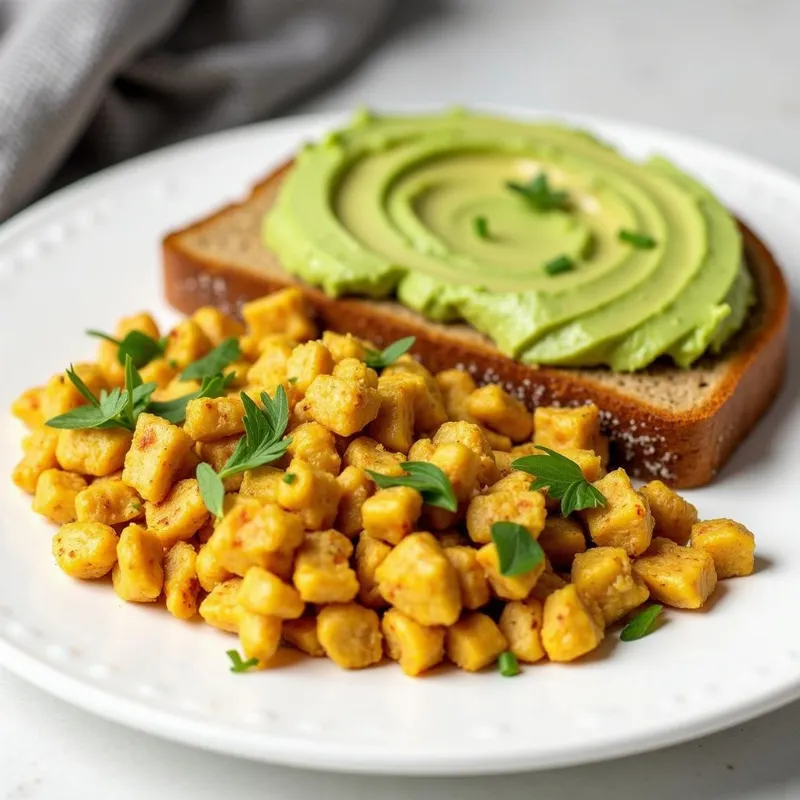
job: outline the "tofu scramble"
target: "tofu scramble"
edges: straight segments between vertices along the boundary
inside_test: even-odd
[[[754,567],[754,536],[746,527],[729,519],[699,521],[696,508],[659,480],[636,489],[623,469],[607,471],[608,447],[596,406],[528,408],[497,385],[477,386],[468,373],[453,369],[433,375],[407,352],[414,340],[395,343],[382,352],[350,335],[318,330],[301,293],[290,288],[244,305],[243,323],[210,307],[201,308],[162,338],[155,320],[143,313],[120,320],[113,337],[102,334],[96,361],[80,364],[19,396],[11,410],[30,430],[12,481],[33,497],[32,509],[59,526],[52,540],[56,564],[73,579],[96,580],[109,575],[116,595],[133,603],[162,602],[178,620],[196,618],[237,636],[244,659],[232,650],[233,671],[269,666],[281,645],[358,670],[391,658],[409,675],[418,676],[446,660],[470,672],[498,663],[502,675],[515,675],[520,662],[570,662],[598,648],[612,626],[638,613],[623,631],[623,641],[646,634],[662,606],[701,609],[722,579],[751,574]]]

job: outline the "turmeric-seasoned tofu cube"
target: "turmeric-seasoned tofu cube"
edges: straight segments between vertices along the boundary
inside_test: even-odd
[[[463,421],[443,423],[436,432],[432,439],[432,443],[437,446],[449,442],[459,442],[472,450],[478,457],[479,461],[478,480],[481,485],[489,485],[495,483],[499,477],[499,473],[491,446],[481,428],[476,424]]]
[[[539,492],[525,489],[500,491],[476,496],[471,500],[467,509],[466,521],[468,534],[473,541],[479,544],[485,544],[492,541],[491,532],[494,523],[500,521],[510,521],[525,526],[534,538],[538,538],[545,524],[546,513],[544,496]]]
[[[74,522],[63,525],[53,538],[52,551],[58,565],[64,572],[72,577],[83,579],[96,579],[104,576],[113,568],[117,558],[117,536],[110,526],[92,522]]]
[[[362,361],[354,358],[346,358],[336,363],[331,375],[345,381],[354,383],[363,388],[378,389],[378,377],[377,372]]]
[[[337,450],[335,437],[329,430],[317,422],[309,422],[295,427],[291,432],[291,442],[286,450],[291,458],[299,458],[306,462],[315,469],[327,472],[334,476],[338,475],[341,467],[341,458]]]
[[[395,376],[399,374],[408,374],[422,378],[423,383],[417,382],[413,384],[416,388],[414,410],[416,431],[426,433],[434,431],[448,419],[440,389],[433,375],[420,363],[413,359],[409,354],[402,356],[393,364],[383,370],[383,376]]]
[[[106,476],[118,471],[123,465],[133,437],[130,431],[119,428],[109,428],[107,429],[86,429],[60,430],[56,448],[56,458],[63,469],[73,472],[99,477]]]
[[[118,477],[99,478],[79,493],[75,499],[76,518],[80,521],[90,521],[103,523],[107,525],[117,525],[134,520],[142,516],[144,512],[143,502],[136,490],[126,484]]]
[[[410,617],[395,609],[390,609],[384,614],[381,625],[388,657],[398,662],[404,673],[411,676],[417,676],[440,663],[444,657],[445,628],[440,626],[428,627],[421,625]]]
[[[155,383],[159,389],[166,389],[174,380],[176,376],[178,368],[177,362],[161,357],[163,358],[155,358],[139,370],[143,383]],[[176,397],[181,395],[176,394]]]
[[[305,538],[296,556],[294,565],[293,582],[303,601],[313,603],[346,603],[354,599],[360,587],[355,573],[349,566],[349,559],[353,552],[353,546],[348,538],[334,530],[305,533]]]
[[[429,438],[422,438],[413,443],[409,451],[407,460],[412,461],[430,461],[437,448]]]
[[[694,609],[701,608],[716,588],[717,576],[713,557],[710,553],[702,549],[679,546],[670,540],[662,538],[655,538],[647,552],[642,556],[634,561],[633,569],[649,589],[652,599],[660,603],[678,608]]]
[[[159,417],[150,414],[142,413],[138,418],[131,445],[124,460],[123,481],[137,490],[141,497],[153,503],[158,503],[166,497],[175,478],[193,444],[191,438],[180,428]]]
[[[466,410],[481,423],[516,442],[524,441],[530,437],[533,429],[533,422],[532,415],[521,401],[510,395],[500,386],[496,384],[490,384],[477,389],[466,398]]]
[[[512,472],[513,470],[511,465],[515,457],[508,452],[499,451],[494,448],[493,452],[495,459],[501,478],[506,476]]]
[[[266,502],[277,502],[278,488],[284,477],[284,470],[267,465],[252,470],[246,471],[243,475],[239,491],[240,496],[254,498]]]
[[[477,386],[474,380],[467,372],[457,369],[448,369],[436,374],[435,379],[441,393],[446,411],[449,420],[454,421],[461,420],[471,422],[477,421],[468,410],[467,401],[470,395],[476,390]]]
[[[42,473],[49,469],[59,468],[59,462],[56,456],[59,437],[59,431],[45,427],[34,430],[29,437],[22,459],[15,467],[12,474],[12,480],[17,487],[30,494],[35,492],[38,480]]]
[[[286,643],[312,657],[321,657],[326,654],[319,641],[317,633],[317,619],[313,617],[301,617],[300,619],[290,620],[284,620],[282,634]]]
[[[278,618],[259,614],[243,610],[240,616],[238,631],[240,643],[245,659],[255,658],[259,661],[258,666],[263,667],[273,658],[279,649],[282,633],[282,621]]]
[[[510,452],[513,445],[512,440],[508,437],[481,425],[481,430],[482,430],[493,451]]]
[[[13,401],[11,408],[12,414],[29,428],[37,428],[44,424],[45,418],[42,409],[42,403],[44,390],[43,387],[35,387],[26,390]]]
[[[543,602],[535,597],[525,600],[518,600],[510,602],[505,605],[498,621],[498,626],[508,643],[509,650],[521,661],[529,663],[535,663],[546,656],[541,636],[541,632],[543,621]]]
[[[164,592],[167,610],[178,619],[188,620],[196,615],[198,608],[198,598],[200,587],[196,567],[197,554],[192,546],[185,542],[179,541],[169,549],[164,558]]]
[[[107,339],[102,339],[99,344],[97,362],[107,383],[110,387],[123,385],[125,380],[124,365],[118,358],[119,349],[117,345]],[[137,331],[157,341],[161,338],[157,324],[149,313],[139,313],[119,320],[114,330],[113,338],[120,341],[133,331]]]
[[[244,577],[240,590],[239,598],[241,603],[247,610],[255,613],[277,617],[281,619],[294,619],[300,617],[304,611],[305,605],[296,589],[268,571],[258,566],[253,566],[248,569]]]
[[[368,437],[357,437],[348,445],[343,458],[344,467],[352,466],[390,476],[399,476],[405,473],[400,465],[406,460],[401,454],[387,452],[382,445]]]
[[[598,647],[604,636],[603,614],[591,600],[582,596],[573,583],[551,593],[545,600],[541,633],[542,643],[550,660],[558,662],[567,662],[575,660]]]
[[[577,555],[572,565],[571,579],[583,597],[587,597],[594,601],[603,613],[606,625],[610,625],[645,602],[649,596],[649,591],[640,578],[633,572],[630,559],[622,548],[614,547],[597,547]]]
[[[407,453],[413,443],[415,414],[414,415],[415,399],[418,392],[417,381],[424,383],[420,377],[406,374],[382,375],[378,380],[378,392],[380,396],[380,407],[376,418],[370,423],[368,431],[371,436],[391,451]]]
[[[477,671],[495,662],[498,656],[508,648],[508,642],[494,621],[485,614],[473,611],[467,613],[446,630],[446,652],[449,659],[460,668],[469,671]]]
[[[550,562],[546,558],[543,572],[539,577],[528,599],[537,599],[544,601],[549,594],[567,585],[566,581],[554,571]]]
[[[258,338],[273,333],[283,333],[299,342],[316,338],[316,327],[310,317],[311,311],[303,292],[295,288],[288,288],[247,303],[242,308],[242,314],[250,333]]]
[[[601,456],[593,450],[589,450],[576,448],[562,448],[559,452],[577,464],[586,480],[593,483],[605,476],[604,462]]]
[[[348,333],[344,335],[327,330],[322,333],[322,342],[329,349],[335,363],[347,358],[354,358],[359,360],[363,360],[366,354],[366,343],[362,340]]]
[[[65,413],[81,405],[85,405],[87,401],[64,372],[52,377],[45,386],[41,398],[41,413],[45,422],[52,418]],[[99,366],[85,363],[74,365],[73,370],[95,396],[99,396],[101,390],[106,389],[108,385]]]
[[[485,487],[484,494],[494,494],[504,492],[525,492],[529,491],[533,480],[532,476],[524,472],[517,470],[512,470],[510,473],[502,477],[492,485]]]
[[[437,532],[436,537],[442,547],[445,548],[464,546],[469,546],[469,539],[457,529],[446,529]]]
[[[214,442],[244,432],[244,422],[245,410],[241,398],[237,396],[229,397],[225,396],[216,398],[198,398],[191,400],[187,403],[184,430],[194,441],[207,442]]]
[[[212,306],[203,306],[192,314],[191,318],[200,328],[214,347],[219,345],[228,338],[240,338],[245,332],[244,326],[235,318]]]
[[[691,534],[690,547],[709,554],[713,560],[717,577],[721,579],[749,575],[754,571],[755,536],[742,524],[730,519],[714,519],[693,524]]]
[[[196,565],[197,576],[203,591],[210,592],[218,585],[232,578],[232,573],[223,566],[220,559],[213,546],[209,546],[207,542],[199,550],[197,554]]]
[[[441,469],[450,481],[457,500],[461,502],[469,500],[478,487],[478,476],[480,468],[480,459],[473,450],[459,442],[450,442],[436,445],[429,461]]]
[[[65,524],[76,520],[75,500],[79,492],[87,487],[85,479],[80,475],[56,469],[44,470],[38,479],[32,505],[33,511],[46,517],[57,524]]]
[[[288,380],[287,366],[292,353],[297,345],[296,340],[281,334],[275,334],[262,339],[259,344],[260,353],[254,364],[248,369],[246,377],[249,384],[267,387],[273,387]]]
[[[164,548],[170,548],[175,542],[188,540],[205,524],[209,517],[209,513],[204,504],[197,479],[185,479],[174,484],[164,499],[158,503],[145,502],[146,523],[149,530],[157,535]]]
[[[644,553],[650,545],[654,523],[647,499],[634,489],[626,472],[622,469],[617,469],[593,484],[604,495],[607,505],[585,509],[579,512],[587,525],[589,536],[597,546],[622,547],[629,556],[634,557]]]
[[[221,470],[233,454],[241,438],[240,433],[211,442],[197,442],[196,451],[200,461],[207,463],[217,472]],[[223,479],[223,485],[226,492],[233,492],[240,491],[244,478],[241,472]]]
[[[239,590],[243,579],[237,577],[228,579],[214,585],[201,603],[198,610],[200,615],[207,624],[224,631],[237,633],[244,610],[238,600]],[[202,555],[202,550],[198,557]]]
[[[361,535],[355,548],[356,573],[359,585],[358,599],[366,607],[378,609],[385,607],[386,603],[379,590],[376,574],[377,569],[392,549],[384,542],[367,535]]]
[[[572,408],[562,408],[543,406],[536,408],[534,412],[534,440],[537,445],[541,445],[560,451],[564,448],[574,448],[593,451],[600,434],[600,417],[598,408],[594,403]]]
[[[334,528],[350,538],[354,537],[363,529],[362,512],[363,503],[373,493],[375,485],[363,469],[353,466],[348,466],[338,475],[337,480],[342,492],[335,521]]]
[[[120,598],[129,602],[151,602],[157,600],[161,593],[164,575],[163,568],[163,548],[157,536],[138,524],[132,523],[125,528],[120,535],[117,545],[117,562],[112,569],[112,580],[114,589]]]
[[[579,523],[573,519],[554,516],[547,516],[543,529],[538,538],[539,543],[551,563],[558,569],[569,570],[576,554],[586,552],[586,541],[583,529]]]
[[[499,557],[495,543],[489,543],[480,548],[477,552],[477,558],[484,570],[488,580],[495,594],[502,599],[511,600],[520,600],[528,596],[544,570],[544,560],[540,561],[538,565],[532,569],[519,575],[504,575],[500,572]]]
[[[289,380],[293,381],[298,391],[304,394],[311,382],[319,375],[332,373],[335,363],[328,348],[321,341],[310,341],[295,347],[286,362],[286,373]]]
[[[307,530],[322,530],[330,527],[336,518],[341,491],[341,487],[334,476],[327,472],[314,469],[302,459],[294,458],[287,469],[285,478],[292,476],[291,480],[283,479],[277,488],[277,501],[282,508],[297,513]]]
[[[381,661],[383,656],[382,637],[379,618],[374,610],[365,608],[355,603],[345,603],[328,605],[321,609],[317,619],[317,637],[327,656],[338,665],[346,669],[361,669]]]
[[[154,391],[152,395],[152,400],[160,402],[165,402],[177,399],[196,392],[201,388],[201,382],[197,380],[190,380],[184,381],[179,377],[175,377],[168,382],[164,388],[159,388]]]
[[[390,552],[379,566],[376,572],[380,593],[388,602],[423,625],[452,625],[458,618],[462,606],[457,572],[434,537],[430,533],[422,532],[408,535]]]
[[[414,530],[422,510],[422,498],[419,492],[407,486],[398,486],[379,490],[364,502],[361,509],[364,529],[372,537],[396,545],[406,536]]]
[[[340,436],[349,436],[361,430],[377,416],[381,401],[378,391],[332,375],[319,375],[311,384],[306,393],[309,411],[313,419]]]
[[[687,501],[664,483],[658,480],[654,480],[642,487],[641,493],[648,501],[651,513],[654,519],[654,535],[660,537],[667,538],[680,545],[684,545],[688,542],[692,532],[692,527],[698,520],[698,515],[696,507]]]
[[[213,345],[200,326],[191,317],[183,320],[170,331],[167,337],[166,347],[164,355],[167,360],[176,363],[180,369],[184,369],[197,360],[203,357],[212,349]]]
[[[478,559],[478,551],[472,547],[461,544],[447,545],[440,535],[439,540],[444,549],[444,553],[455,569],[457,573],[463,608],[471,610],[479,608],[487,604],[490,598],[489,584],[483,567]]]

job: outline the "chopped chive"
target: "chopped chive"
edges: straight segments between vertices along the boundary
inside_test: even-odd
[[[488,223],[488,219],[484,216],[476,216],[473,221],[473,227],[477,238],[486,239],[490,238]]]
[[[296,475],[290,472],[286,472],[282,479],[284,483],[292,485],[296,479]]]
[[[291,384],[293,384],[297,383],[299,377],[295,376],[293,377],[288,378],[288,382]]]
[[[229,650],[225,651],[231,662],[230,671],[236,673],[246,672],[259,664],[259,660],[256,658],[252,658],[247,660],[243,660],[240,654],[235,650]]]
[[[649,235],[621,229],[619,232],[618,236],[620,240],[630,244],[637,249],[653,249],[656,245],[656,240]]]
[[[497,663],[500,674],[504,677],[512,677],[518,675],[520,672],[518,661],[515,655],[511,651],[507,651],[500,654]]]
[[[544,271],[549,275],[555,275],[573,270],[575,266],[575,263],[573,259],[566,255],[561,255],[544,264]]]

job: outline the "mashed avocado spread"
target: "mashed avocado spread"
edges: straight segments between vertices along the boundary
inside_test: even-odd
[[[660,157],[636,164],[585,132],[550,124],[530,124],[458,111],[435,116],[403,117],[358,114],[348,126],[301,150],[264,224],[265,241],[289,272],[335,296],[393,297],[431,319],[444,322],[464,320],[491,338],[502,352],[528,363],[577,366],[607,365],[618,371],[638,370],[664,354],[686,368],[706,351],[717,352],[742,325],[754,296],[735,219],[706,188]]]

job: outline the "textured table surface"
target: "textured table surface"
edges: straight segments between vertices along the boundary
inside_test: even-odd
[[[401,27],[361,69],[301,110],[339,109],[361,104],[384,108],[394,105],[492,103],[585,112],[670,128],[743,151],[800,175],[800,49],[797,42],[800,6],[795,0],[666,0],[660,3],[600,0],[428,0],[424,17]],[[800,797],[800,766],[796,759],[800,703],[728,732],[652,754],[592,766],[504,778],[423,780],[344,777],[268,767],[203,753],[161,741],[91,717],[0,671],[0,800],[96,798],[167,800],[178,796],[206,800],[223,797],[298,800],[306,798],[396,800],[413,796],[419,800],[535,797],[539,800],[571,800],[640,797],[656,800],[679,797],[735,800]]]

